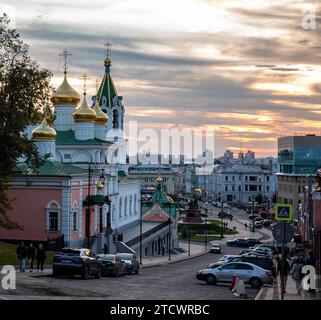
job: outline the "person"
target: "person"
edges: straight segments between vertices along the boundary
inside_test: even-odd
[[[292,277],[295,282],[298,295],[300,295],[302,288],[302,270],[303,264],[301,264],[298,258],[296,259],[295,259],[292,267],[290,273]]]
[[[20,272],[25,272],[25,260],[27,255],[27,251],[25,246],[24,243],[25,242],[21,242],[19,246],[17,247],[16,252],[19,262],[19,266]]]
[[[39,248],[38,248],[36,256],[37,262],[37,269],[39,273],[39,270],[43,271],[43,268],[44,262],[46,259],[46,254],[45,249],[44,249],[42,244],[39,244]]]
[[[104,244],[103,253],[106,254],[107,254],[108,250],[107,251],[107,246],[108,245]]]
[[[315,268],[316,264],[316,259],[313,253],[313,251],[309,251],[309,255],[306,260],[306,264],[309,265],[314,266]]]
[[[247,225],[248,226],[246,222],[245,224],[245,229],[247,229]]]
[[[286,288],[288,275],[290,271],[290,267],[287,259],[286,256],[281,258],[279,257],[276,258],[277,263],[277,267],[280,278],[280,284],[282,289],[282,272],[284,276],[284,288],[283,293],[286,293]]]
[[[34,262],[36,255],[36,250],[34,246],[33,247],[33,243],[30,243],[29,249],[28,250],[28,254],[29,264],[30,272],[33,272],[33,268]]]

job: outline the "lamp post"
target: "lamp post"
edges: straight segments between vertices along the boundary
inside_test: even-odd
[[[190,234],[191,232],[190,221],[191,223],[190,218],[190,214],[189,212],[188,219],[188,254],[190,257]]]
[[[91,180],[91,167],[89,162],[88,171],[88,200],[87,204],[86,221],[86,232],[87,244],[87,248],[90,249],[90,215],[91,211],[90,202],[91,198],[90,200],[91,194],[90,196]]]
[[[254,215],[255,212],[255,199],[256,198],[252,197],[252,203],[253,205],[252,210],[252,214]],[[254,216],[253,217],[252,222],[253,222],[252,225],[252,232],[255,232],[255,229]]]
[[[140,264],[142,264],[142,194],[140,197]]]
[[[205,249],[207,252],[207,223],[208,207],[208,202],[206,202],[205,205],[205,214],[206,212],[205,221]]]
[[[224,205],[222,197],[221,198],[221,210],[222,208],[221,215],[221,239],[225,238],[224,237],[223,232],[224,228],[223,224],[224,214]]]
[[[171,216],[170,218],[171,210],[171,204],[169,201],[169,209],[168,226],[168,260],[171,260]]]

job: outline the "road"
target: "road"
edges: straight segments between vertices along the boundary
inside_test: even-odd
[[[212,286],[196,279],[195,275],[198,270],[205,268],[211,263],[216,261],[224,254],[239,254],[240,248],[229,247],[223,244],[222,249],[222,253],[218,255],[209,253],[187,260],[165,265],[146,268],[141,269],[140,274],[116,278],[110,277],[104,277],[100,279],[93,279],[83,280],[77,277],[71,278],[66,277],[60,278],[53,278],[50,271],[44,274],[34,273],[17,273],[17,280],[16,289],[8,291],[0,288],[0,299],[95,299],[136,300],[141,300],[162,299],[166,300],[179,299],[185,300],[189,299],[198,300],[218,300],[237,299],[231,292],[228,285],[220,285]],[[253,299],[256,295],[258,290],[247,287],[248,298]],[[234,212],[235,219],[241,222],[245,219],[242,212]],[[264,231],[263,236],[268,240],[269,232]],[[240,227],[242,226],[239,222],[233,221]],[[255,236],[263,235],[256,231]]]

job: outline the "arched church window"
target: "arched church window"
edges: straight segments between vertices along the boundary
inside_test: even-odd
[[[113,129],[118,129],[118,122],[119,114],[118,110],[113,110],[113,120],[112,118]]]

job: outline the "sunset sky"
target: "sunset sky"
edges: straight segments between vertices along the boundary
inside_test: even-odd
[[[30,45],[30,53],[44,67],[51,69],[54,74],[53,84],[59,84],[62,78],[62,58],[58,55],[65,47],[73,54],[70,60],[69,74],[70,82],[81,92],[80,75],[85,72],[91,77],[90,92],[94,92],[94,81],[103,77],[104,42],[112,42],[112,76],[126,108],[126,120],[137,120],[140,127],[161,128],[179,126],[189,128],[215,128],[215,155],[220,156],[226,148],[237,152],[241,147],[255,151],[258,156],[276,156],[276,140],[278,136],[298,132],[321,131],[321,24],[317,17],[315,30],[303,30],[301,23],[308,9],[315,10],[317,15],[321,14],[320,1],[270,0],[111,0],[46,1],[40,0],[10,1],[10,6],[0,0],[0,11],[7,9],[23,39]]]

